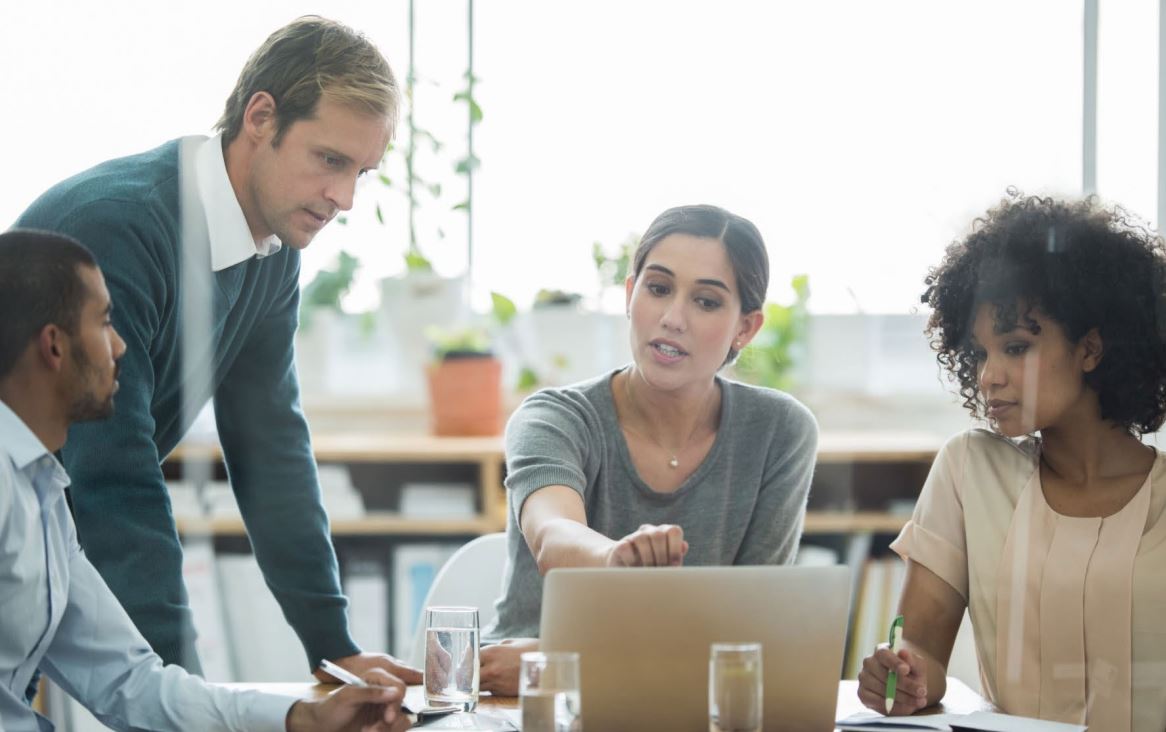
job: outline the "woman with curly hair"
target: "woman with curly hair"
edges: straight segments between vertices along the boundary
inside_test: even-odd
[[[992,430],[973,429],[950,440],[938,454],[912,517],[892,546],[909,564],[899,610],[905,617],[905,646],[897,656],[884,646],[863,661],[858,694],[865,705],[884,712],[887,671],[900,675],[892,714],[909,714],[944,697],[946,665],[966,607],[972,620],[984,694],[1004,712],[1080,724],[1106,732],[1166,729],[1166,504],[1166,457],[1138,439],[1162,426],[1166,412],[1166,258],[1163,242],[1122,209],[1100,206],[1094,198],[1071,202],[1013,195],[978,221],[968,237],[951,245],[939,266],[931,271],[922,301],[933,309],[926,330],[941,366],[955,382],[972,416],[987,419]]]

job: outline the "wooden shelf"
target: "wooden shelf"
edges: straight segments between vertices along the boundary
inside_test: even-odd
[[[412,433],[403,433],[336,432],[315,434],[312,438],[313,451],[318,462],[500,462],[503,458],[503,441],[501,436],[483,437],[441,437]],[[217,444],[196,445],[183,443],[179,445],[166,459],[171,462],[188,459],[221,459],[221,450]]]
[[[505,522],[486,518],[453,519],[416,518],[385,512],[352,519],[332,519],[331,524],[333,536],[367,536],[478,535],[505,530]],[[811,511],[807,513],[804,534],[898,533],[910,517],[879,512],[860,512],[856,513]],[[242,520],[237,517],[219,517],[204,519],[178,517],[176,522],[179,533],[189,535],[244,536],[246,532]]]
[[[837,512],[809,511],[806,516],[803,534],[840,534],[863,533],[881,533],[898,534],[910,517],[902,515],[882,512]]]
[[[458,520],[420,519],[379,511],[357,519],[333,519],[333,536],[433,536],[476,535],[504,530],[506,522],[506,501],[502,484],[504,453],[503,437],[435,437],[427,434],[359,431],[345,432],[321,432],[313,436],[313,449],[318,462],[359,464],[390,463],[477,464],[483,514],[475,518]],[[825,433],[821,434],[817,462],[821,465],[917,463],[930,464],[944,439],[924,433]],[[807,514],[804,534],[898,533],[909,517],[877,511],[854,512],[812,511]],[[242,519],[222,517],[207,519],[178,518],[179,533],[231,536],[245,536]],[[222,460],[218,444],[179,444],[166,461],[173,463],[189,459]]]
[[[335,519],[331,521],[332,536],[409,536],[432,535],[444,536],[461,535],[479,535],[504,530],[505,526],[485,518],[449,519],[438,519],[407,517],[399,514],[385,513],[371,513],[356,519]],[[238,517],[217,517],[204,519],[180,517],[175,520],[179,533],[186,535],[242,536],[247,533],[242,519]]]
[[[882,433],[860,432],[822,432],[819,439],[818,463],[844,463],[863,462],[886,463],[909,462],[930,462],[945,442],[945,438],[926,433]]]
[[[312,436],[313,451],[319,462],[500,462],[504,459],[503,436],[479,437],[436,437],[427,434],[355,431],[351,432],[322,432]],[[944,442],[944,438],[925,433],[822,432],[819,442],[818,463],[870,462],[900,462],[931,461]],[[195,458],[218,460],[222,456],[217,444],[198,445],[185,443],[179,445],[166,460],[173,461]]]

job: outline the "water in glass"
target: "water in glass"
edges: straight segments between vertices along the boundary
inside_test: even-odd
[[[578,690],[539,689],[525,691],[521,697],[522,729],[526,732],[581,732],[582,728],[580,716],[580,695]]]
[[[471,709],[477,704],[479,695],[479,628],[441,627],[429,627],[426,634],[425,685],[427,703],[434,706],[457,705]]]
[[[760,644],[713,644],[710,655],[709,672],[709,732],[761,732],[763,711],[762,663]]]

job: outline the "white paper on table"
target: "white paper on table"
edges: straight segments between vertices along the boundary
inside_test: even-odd
[[[872,712],[861,712],[836,722],[837,729],[852,732],[918,732],[922,731],[959,732],[966,730],[970,732],[1086,732],[1086,726],[987,712],[976,712],[966,715],[952,714],[888,717]]]
[[[875,712],[860,712],[836,722],[836,729],[857,732],[875,731],[880,732],[915,732],[926,731],[951,732],[953,722],[958,719],[962,720],[965,715],[945,714],[910,716],[884,716]]]
[[[979,732],[1086,732],[1087,726],[988,712],[976,712],[952,721],[953,729],[967,729]]]

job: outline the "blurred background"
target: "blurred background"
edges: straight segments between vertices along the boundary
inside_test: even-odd
[[[1157,4],[1146,0],[1116,2],[1041,0],[933,3],[922,0],[792,2],[659,0],[540,3],[528,0],[470,4],[463,0],[248,4],[211,1],[174,7],[123,0],[102,4],[51,0],[5,7],[0,34],[6,133],[0,141],[0,222],[9,222],[49,184],[105,159],[142,150],[179,135],[208,133],[245,59],[270,31],[302,13],[324,13],[363,31],[381,47],[412,94],[380,176],[367,176],[344,225],[330,225],[304,254],[303,283],[336,272],[304,307],[325,312],[322,338],[300,352],[308,406],[340,398],[417,410],[426,402],[418,361],[427,358],[423,320],[461,326],[492,311],[495,292],[516,305],[517,323],[491,339],[505,361],[505,385],[556,384],[591,375],[626,359],[621,324],[582,317],[576,352],[554,341],[555,316],[529,318],[537,302],[591,314],[622,314],[618,256],[661,210],[680,203],[714,202],[755,221],[767,239],[772,262],[771,301],[793,303],[792,277],[806,275],[808,324],[789,365],[806,398],[827,408],[837,393],[928,395],[948,404],[917,330],[922,280],[947,245],[1012,185],[1028,193],[1077,194],[1087,189],[1121,202],[1152,222],[1157,219]],[[411,251],[433,267],[425,277],[406,265]],[[847,427],[845,414],[826,411],[823,426]],[[1084,26],[1089,7],[1101,21]],[[597,267],[596,252],[614,262]],[[406,319],[417,333],[398,332]]]
[[[622,284],[628,249],[658,212],[680,203],[715,203],[755,221],[768,242],[772,270],[768,327],[732,375],[794,392],[817,413],[824,436],[805,543],[856,567],[855,639],[882,625],[900,578],[880,558],[912,506],[935,451],[946,437],[970,425],[923,339],[922,280],[949,244],[1008,190],[1069,196],[1095,192],[1156,224],[1161,218],[1160,7],[1149,0],[834,0],[766,2],[759,0],[493,0],[407,0],[247,3],[206,0],[196,3],[43,1],[0,8],[0,91],[5,133],[0,136],[0,225],[7,226],[44,188],[86,167],[188,134],[208,134],[245,59],[271,31],[303,13],[322,13],[363,31],[378,44],[411,94],[380,172],[361,181],[355,207],[305,250],[298,364],[344,573],[365,643],[407,654],[417,608],[443,559],[465,540],[503,527],[500,440],[436,439],[427,368],[445,349],[490,351],[500,363],[501,419],[531,389],[588,378],[628,360]],[[287,675],[280,669],[244,669],[230,632],[231,574],[220,565],[246,557],[247,542],[220,465],[208,481],[188,481],[173,467],[176,514],[204,521],[179,526],[191,541],[193,602],[206,604],[199,625],[209,675],[252,680]],[[213,444],[213,425],[203,420],[193,434]]]

